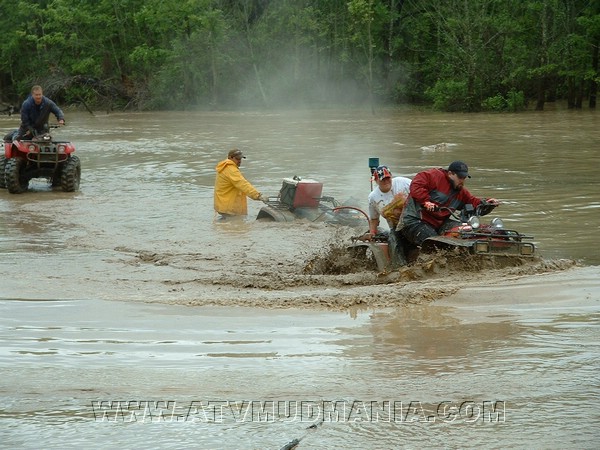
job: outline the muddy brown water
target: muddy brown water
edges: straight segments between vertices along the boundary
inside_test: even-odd
[[[296,438],[300,448],[528,447],[573,446],[592,449],[598,440],[598,323],[600,319],[599,253],[596,242],[600,226],[600,184],[598,177],[600,115],[592,111],[554,111],[513,115],[460,115],[389,111],[352,111],[98,114],[68,113],[68,125],[56,135],[74,141],[83,166],[81,191],[65,194],[36,179],[22,196],[0,191],[0,338],[1,439],[10,448],[60,448],[111,448],[133,442],[165,448],[279,448]],[[281,223],[254,222],[261,204],[250,201],[247,222],[216,223],[211,206],[215,164],[235,145],[248,153],[241,168],[251,182],[266,194],[276,195],[283,178],[295,175],[323,181],[325,195],[366,200],[370,188],[368,157],[379,157],[396,175],[411,176],[421,170],[461,159],[469,164],[473,177],[467,185],[475,195],[498,197],[503,203],[494,214],[516,229],[533,235],[540,257],[526,261],[465,261],[443,254],[414,267],[384,276],[368,270],[348,270],[335,276],[306,270],[308,261],[344,263],[332,250],[344,245],[357,230],[311,222]],[[0,125],[7,130],[17,125],[15,118],[2,116]]]

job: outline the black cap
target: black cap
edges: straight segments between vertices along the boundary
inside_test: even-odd
[[[464,178],[469,177],[467,178],[471,178],[471,177],[468,173],[468,167],[464,162],[460,161],[454,161],[449,165],[448,170],[449,171],[456,173],[459,177]]]

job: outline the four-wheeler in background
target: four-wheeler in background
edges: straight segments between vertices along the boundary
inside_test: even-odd
[[[29,140],[4,140],[4,153],[0,157],[0,187],[7,188],[10,193],[16,194],[25,192],[28,188],[30,180],[36,178],[46,178],[53,187],[61,187],[63,191],[70,192],[79,190],[81,171],[81,163],[79,157],[74,155],[75,147],[71,142],[54,140],[49,131],[35,135]],[[57,128],[58,126],[53,125],[48,128]]]

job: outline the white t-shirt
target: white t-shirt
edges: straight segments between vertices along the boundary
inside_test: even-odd
[[[369,218],[372,220],[380,218],[383,208],[393,201],[396,195],[401,194],[407,197],[409,194],[411,179],[404,177],[394,177],[392,180],[392,186],[389,192],[383,193],[379,188],[379,186],[375,187],[368,197]]]

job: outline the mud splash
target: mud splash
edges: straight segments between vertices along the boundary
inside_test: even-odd
[[[536,257],[473,255],[466,255],[457,249],[449,249],[427,254],[420,254],[414,262],[397,270],[377,274],[381,277],[385,276],[390,280],[403,280],[408,281],[448,276],[454,274],[475,274],[481,272],[497,271],[504,269],[510,270],[520,268],[523,275],[528,274],[539,273],[540,268],[544,271],[553,270],[563,270],[577,264],[574,260],[545,260],[540,257]],[[317,253],[306,261],[303,270],[304,274],[321,275],[339,275],[376,270],[376,264],[368,253],[360,256],[351,254],[346,246],[333,240],[325,250]]]
[[[251,257],[242,261],[244,269],[233,272],[223,269],[229,264],[229,260],[205,254],[159,253],[120,248],[120,252],[127,252],[131,258],[121,262],[138,267],[151,266],[172,269],[178,275],[158,282],[168,289],[170,295],[156,297],[153,301],[194,306],[206,305],[259,307],[264,308],[304,308],[338,310],[393,307],[411,304],[423,304],[448,296],[467,286],[504,285],[522,277],[567,270],[577,266],[575,260],[548,260],[540,258],[469,256],[459,255],[449,250],[421,256],[413,264],[387,273],[377,273],[368,261],[352,258],[348,253],[344,244],[334,236],[328,245],[311,254],[306,254],[305,259],[285,260],[272,259],[267,265],[263,259],[259,265]],[[195,276],[188,278],[190,271]]]

